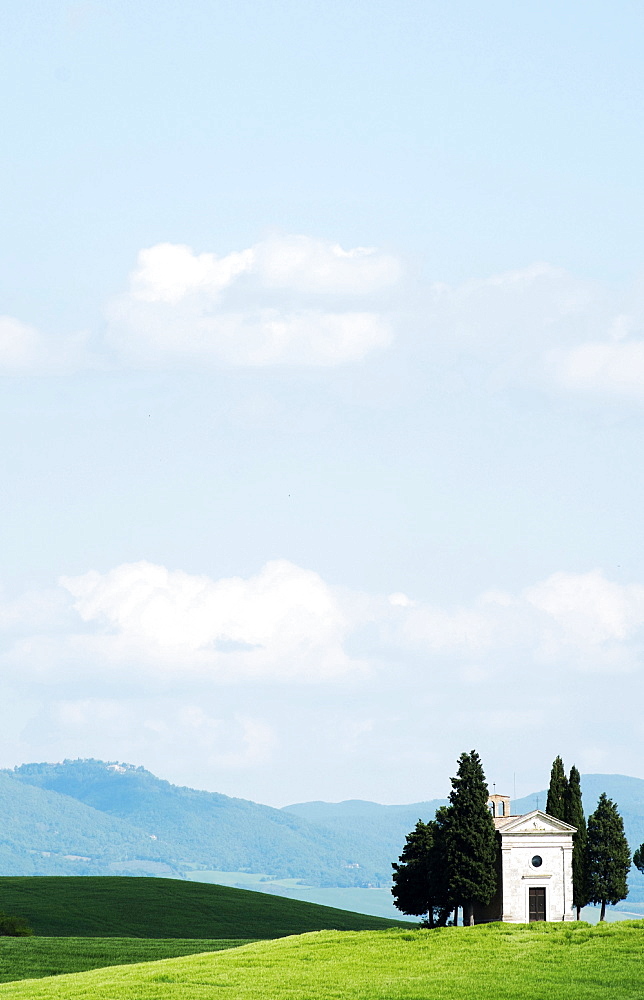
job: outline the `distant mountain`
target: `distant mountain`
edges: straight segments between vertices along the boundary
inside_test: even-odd
[[[5,875],[54,874],[99,874],[109,871],[113,874],[122,863],[130,864],[132,874],[177,874],[176,868],[164,857],[163,848],[145,831],[128,822],[105,814],[64,795],[21,783],[13,772],[0,771],[0,799],[2,806],[0,845],[0,873]]]
[[[0,792],[6,800],[21,804],[27,797],[30,804],[16,819],[14,837],[17,845],[24,835],[33,844],[38,867],[19,870],[22,862],[13,858],[0,871],[7,873],[77,873],[81,870],[130,873],[166,874],[201,868],[234,871],[261,872],[279,877],[297,877],[312,885],[355,886],[378,884],[389,880],[388,858],[380,866],[351,831],[333,830],[281,810],[224,795],[175,786],[140,767],[92,760],[69,760],[59,764],[27,764],[0,774],[5,783]],[[48,826],[57,826],[56,840],[38,836],[37,829],[44,816]],[[115,830],[120,834],[121,850],[114,849]],[[81,844],[77,831],[79,827],[89,832]],[[71,809],[76,810],[68,823],[61,820]],[[69,855],[82,855],[91,860],[72,860]]]
[[[384,805],[362,800],[348,800],[337,803],[314,801],[285,806],[284,810],[309,821],[337,831],[356,830],[360,829],[380,835],[383,841],[394,836],[402,835],[401,848],[405,836],[413,827],[419,818],[424,821],[433,818],[437,808],[447,803],[447,799],[436,799],[407,805]],[[581,776],[584,809],[587,815],[594,811],[600,794],[604,792],[616,802],[624,821],[627,838],[634,848],[644,841],[644,780],[621,775],[591,774]],[[538,807],[544,810],[548,791],[542,790],[511,802],[513,814],[525,813]]]
[[[383,805],[354,799],[340,803],[308,802],[277,809],[241,799],[175,786],[134,765],[92,760],[69,760],[59,764],[25,764],[11,771],[0,771],[0,794],[4,811],[0,843],[0,875],[119,874],[181,876],[193,870],[255,873],[282,879],[296,879],[312,887],[346,887],[390,886],[391,862],[397,860],[407,835],[419,819],[430,820],[445,801],[439,799],[405,805]],[[618,775],[588,775],[581,777],[586,812],[592,811],[602,790],[618,803],[632,849],[644,841],[644,780]],[[523,812],[545,804],[547,794],[543,790],[513,803],[513,811]],[[644,878],[634,873],[631,900],[644,900]]]
[[[340,834],[349,830],[359,831],[375,856],[379,851],[394,861],[401,852],[405,837],[419,818],[426,822],[433,817],[438,806],[445,804],[447,800],[434,800],[407,805],[387,806],[360,800],[349,800],[338,803],[328,803],[315,801],[287,806],[285,810]],[[644,780],[621,775],[589,774],[581,777],[583,804],[587,816],[595,810],[600,793],[604,792],[615,801],[624,820],[625,831],[632,851],[644,841]],[[544,809],[548,791],[542,790],[511,802],[512,814],[521,814],[537,808]],[[644,877],[633,868],[631,875],[629,901],[644,901]]]
[[[337,803],[313,802],[290,805],[283,810],[326,829],[338,837],[351,837],[355,844],[360,846],[360,856],[369,859],[370,865],[382,875],[375,884],[389,885],[391,877],[391,862],[397,860],[404,844],[406,835],[413,829],[419,819],[427,820],[433,818],[438,807],[448,801],[439,799],[407,805],[384,805],[362,800],[350,800]]]

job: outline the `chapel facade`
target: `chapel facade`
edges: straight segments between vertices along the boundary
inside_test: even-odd
[[[476,923],[495,921],[522,923],[537,921],[573,921],[572,840],[576,828],[537,809],[523,815],[511,816],[510,797],[496,794],[489,797],[489,806],[497,832],[498,851],[497,858],[498,883],[497,891],[490,903],[485,906],[475,906],[474,917]]]

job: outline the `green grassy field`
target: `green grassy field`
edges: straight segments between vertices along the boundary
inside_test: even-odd
[[[228,939],[250,939],[271,938],[329,928],[341,930],[370,930],[395,925],[393,921],[290,899],[226,887],[181,880],[138,877],[55,877],[0,877],[0,908],[10,914],[25,917],[37,935],[47,936]]]
[[[216,951],[247,944],[247,940],[205,939],[172,939],[47,937],[14,938],[4,937],[0,939],[0,982],[43,977],[84,971],[110,966],[145,962],[209,951]]]
[[[322,932],[246,945],[237,949],[50,978],[0,985],[0,1000],[150,1000],[213,1000],[224,995],[240,1000],[271,1000],[283,996],[291,1000],[525,1000],[526,996],[541,1000],[638,1000],[644,995],[642,951],[644,944],[644,921],[590,927],[586,924],[494,925],[433,931]]]

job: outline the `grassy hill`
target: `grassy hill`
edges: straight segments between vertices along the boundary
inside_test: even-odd
[[[25,917],[38,935],[57,936],[161,938],[246,939],[272,938],[327,928],[346,930],[378,929],[393,926],[393,921],[290,899],[216,885],[157,878],[97,877],[0,877],[0,907],[7,912]]]
[[[247,944],[249,940],[209,939],[161,939],[84,937],[29,937],[25,938],[0,938],[0,983],[26,979],[33,979],[79,972],[117,965],[133,964],[192,954],[222,950]]]
[[[395,930],[343,934],[331,931],[251,944],[237,949],[26,982],[10,983],[0,986],[0,1000],[142,1000],[190,1000],[198,996],[207,1000],[225,994],[238,1000],[268,1000],[285,995],[291,1000],[482,1000],[525,1000],[527,995],[542,1000],[606,1000],[640,1000],[644,990],[644,974],[641,957],[644,940],[644,922],[589,927],[585,924],[493,925],[428,932]]]

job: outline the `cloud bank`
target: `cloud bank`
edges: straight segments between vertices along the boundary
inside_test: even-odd
[[[272,683],[336,683],[349,676],[359,679],[386,673],[395,664],[421,657],[430,674],[456,662],[466,669],[475,663],[494,673],[539,665],[569,672],[615,673],[639,671],[644,643],[644,585],[611,582],[600,570],[582,573],[557,572],[519,592],[487,591],[466,607],[437,607],[395,592],[389,598],[346,591],[330,586],[316,573],[284,560],[273,560],[251,576],[213,579],[145,562],[122,564],[105,573],[93,571],[74,577],[61,577],[58,590],[28,595],[0,607],[0,633],[5,635],[5,658],[38,678],[61,675],[79,678],[90,662],[95,676],[188,681],[202,684],[256,681]],[[362,639],[368,630],[368,646]]]
[[[383,288],[397,283],[401,269],[396,259],[369,248],[343,249],[337,244],[300,236],[273,237],[246,249],[220,257],[210,253],[195,254],[189,246],[165,243],[142,250],[130,278],[129,291],[110,304],[108,340],[119,356],[131,364],[156,365],[170,360],[239,366],[296,365],[332,366],[359,360],[372,350],[388,346],[392,337],[390,321],[373,306]]]
[[[609,580],[598,570],[580,574],[558,572],[516,594],[494,591],[484,593],[469,607],[448,610],[429,606],[410,605],[399,618],[398,631],[401,644],[468,662],[486,663],[490,671],[502,670],[509,664],[551,666],[564,670],[610,673],[639,670],[644,646],[644,586],[637,584],[622,585]]]
[[[3,751],[6,760],[53,759],[83,755],[145,763],[169,777],[209,787],[266,801],[271,780],[278,787],[304,758],[301,794],[334,794],[325,784],[328,767],[332,788],[378,797],[382,781],[390,782],[392,802],[414,793],[398,790],[402,773],[408,789],[417,788],[418,768],[447,755],[441,767],[448,768],[463,741],[490,751],[499,769],[498,732],[517,733],[537,729],[549,747],[561,748],[562,733],[581,762],[592,759],[598,744],[571,723],[570,706],[582,696],[601,706],[591,717],[606,744],[614,748],[624,725],[624,683],[634,692],[628,723],[637,732],[644,643],[644,584],[617,584],[599,570],[583,573],[557,572],[517,592],[487,591],[462,607],[436,606],[397,592],[388,597],[351,592],[331,586],[314,572],[278,559],[248,577],[213,578],[140,562],[63,578],[51,591],[17,598],[0,606],[0,666],[4,679]],[[530,769],[527,757],[516,747],[512,766]]]
[[[104,574],[92,572],[76,577],[63,577],[59,583],[73,597],[73,607],[81,621],[92,627],[88,634],[77,633],[71,638],[76,654],[116,665],[137,663],[142,668],[184,675],[193,673],[228,682],[244,678],[307,681],[330,680],[362,666],[346,654],[342,646],[350,625],[335,593],[316,573],[300,568],[284,559],[267,563],[256,575],[245,579],[238,577],[213,580],[145,562],[124,564]]]
[[[302,235],[280,235],[220,256],[211,252],[198,253],[185,244],[161,243],[141,250],[129,276],[127,290],[105,305],[106,325],[92,353],[87,333],[53,338],[12,316],[0,317],[0,374],[68,374],[84,369],[173,368],[267,368],[273,366],[332,367],[354,363],[390,346],[404,314],[408,335],[404,349],[410,365],[431,365],[435,372],[475,379],[493,390],[507,386],[524,386],[598,398],[644,400],[644,283],[618,289],[579,277],[545,262],[457,285],[407,283],[403,297],[400,260],[373,247],[342,248],[339,244]]]

